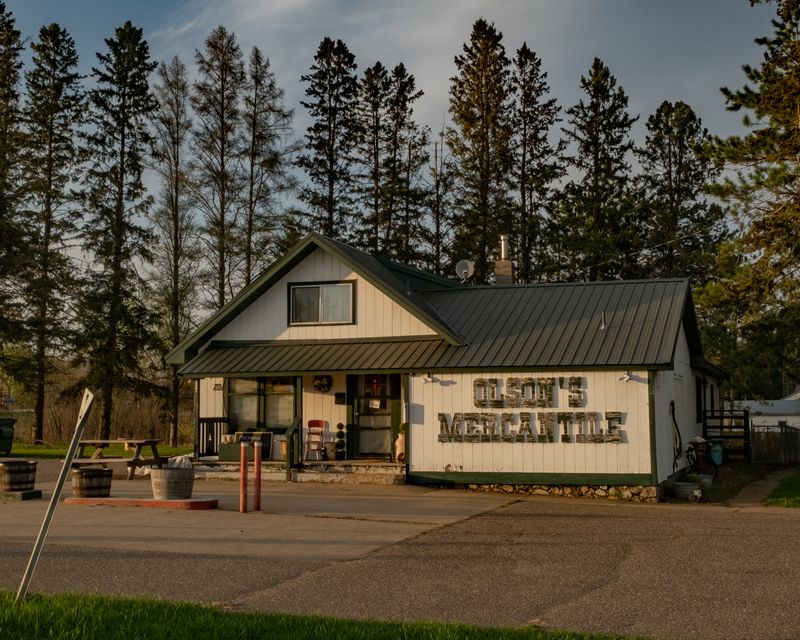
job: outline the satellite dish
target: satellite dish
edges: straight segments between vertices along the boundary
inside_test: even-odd
[[[464,282],[472,276],[474,272],[474,265],[470,260],[462,259],[456,265],[455,269],[456,273],[460,279]]]

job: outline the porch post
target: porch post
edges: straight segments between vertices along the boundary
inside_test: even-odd
[[[194,462],[199,462],[199,448],[200,426],[200,415],[199,417],[200,409],[200,378],[195,379],[194,390],[194,441],[193,445],[194,457]]]

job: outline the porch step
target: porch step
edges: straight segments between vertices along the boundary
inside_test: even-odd
[[[304,468],[293,471],[293,481],[298,482],[336,483],[343,484],[406,484],[405,465],[401,464],[354,461],[341,461],[333,463],[322,461],[306,461]],[[196,478],[239,480],[239,464],[212,460],[204,460],[193,464]],[[286,482],[285,464],[281,462],[265,462],[261,468],[262,480],[266,482]],[[253,477],[252,463],[249,468],[249,478]]]
[[[304,469],[298,470],[297,477],[297,482],[312,482],[350,484],[405,484],[405,465],[388,463],[338,462],[333,464],[326,462],[306,462]]]

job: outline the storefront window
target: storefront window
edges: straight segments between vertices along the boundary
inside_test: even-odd
[[[246,431],[250,430],[282,432],[292,425],[295,415],[295,390],[293,378],[230,378],[228,382],[228,392],[227,399],[229,423],[232,431]]]
[[[275,432],[282,432],[290,427],[295,417],[295,393],[294,380],[290,378],[268,378],[266,384],[266,429]]]

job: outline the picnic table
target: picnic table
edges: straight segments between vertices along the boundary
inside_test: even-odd
[[[101,465],[106,469],[110,463],[125,463],[127,467],[127,479],[133,479],[136,468],[147,466],[156,466],[160,467],[167,464],[168,458],[160,456],[157,447],[160,439],[138,439],[121,438],[109,440],[80,440],[76,456],[72,463],[72,467],[79,468],[90,465]],[[119,456],[104,456],[104,451],[108,446],[122,444],[127,451],[133,449],[134,453],[131,458]],[[149,447],[152,457],[143,457],[142,450]]]

